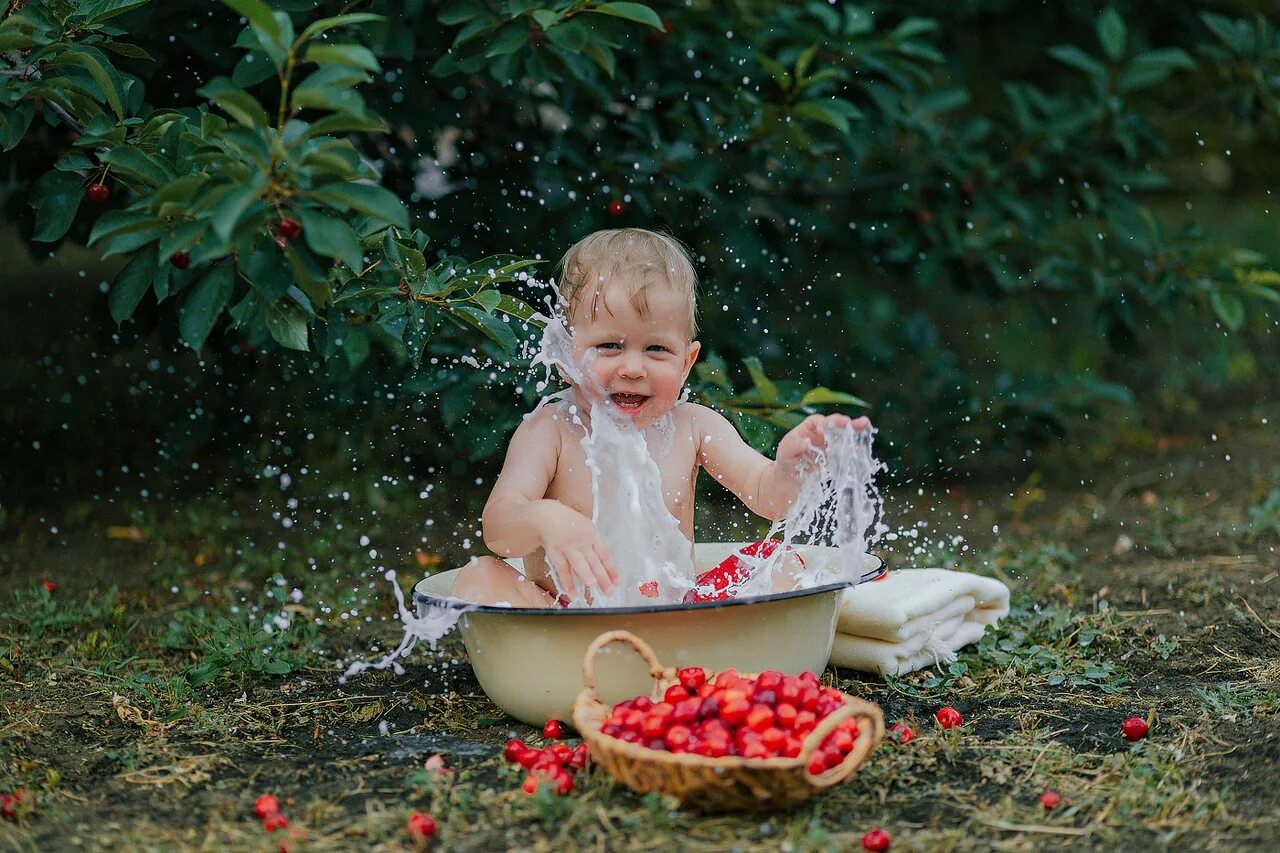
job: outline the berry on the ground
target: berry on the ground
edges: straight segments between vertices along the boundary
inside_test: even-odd
[[[268,794],[264,794],[255,800],[254,811],[255,815],[260,818],[265,818],[269,815],[278,813],[280,810],[280,805],[278,800],[275,796]]]
[[[434,837],[438,829],[436,821],[426,813],[415,811],[408,817],[407,828],[409,836],[416,841],[424,841]]]
[[[881,853],[890,849],[891,843],[891,838],[883,829],[877,828],[863,835],[862,840],[863,848],[870,853]]]
[[[950,729],[963,725],[963,718],[959,711],[951,706],[944,706],[935,713],[935,717],[939,725],[944,729]]]
[[[1134,716],[1124,720],[1122,724],[1122,730],[1124,737],[1130,741],[1137,741],[1143,738],[1148,734],[1149,726],[1146,720],[1142,717]]]
[[[543,731],[543,737],[550,740],[557,740],[563,736],[563,730],[562,725],[558,720],[550,719],[545,723]]]
[[[42,585],[47,592],[51,594],[55,592],[57,588],[57,586],[55,582],[51,580],[45,580]]]
[[[899,743],[904,745],[911,742],[914,737],[914,731],[905,723],[900,722],[894,724],[889,731],[890,736]]]
[[[1058,807],[1061,802],[1061,798],[1059,794],[1052,790],[1047,790],[1039,797],[1039,803],[1045,811],[1050,811]]]

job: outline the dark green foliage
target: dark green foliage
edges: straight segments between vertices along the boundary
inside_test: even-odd
[[[316,351],[337,397],[368,398],[357,384],[408,386],[400,401],[435,392],[449,442],[476,458],[495,452],[516,413],[508,387],[523,383],[516,346],[537,295],[519,285],[529,259],[555,257],[586,231],[619,224],[666,228],[693,247],[704,275],[707,360],[694,386],[701,399],[726,409],[752,441],[764,447],[802,411],[857,403],[849,396],[805,397],[807,385],[855,389],[919,463],[957,460],[981,440],[1058,438],[1071,416],[1132,403],[1127,362],[1170,323],[1260,329],[1280,298],[1273,257],[1216,241],[1157,212],[1191,134],[1178,116],[1193,92],[1195,129],[1221,147],[1266,148],[1280,129],[1280,44],[1271,18],[1141,4],[1025,10],[1004,2],[674,4],[502,0],[425,3],[230,0],[196,22],[180,3],[32,1],[0,25],[0,140],[33,178],[24,228],[33,241],[84,240],[107,256],[128,256],[107,297],[116,322],[137,318],[151,298],[178,306],[137,321],[172,325],[188,347],[227,351],[279,347]],[[105,178],[115,191],[106,211],[80,201],[85,185]],[[283,215],[303,225],[298,239],[278,238]],[[496,378],[458,364],[464,355],[495,366]],[[177,250],[192,255],[185,271],[166,263]],[[474,265],[462,259],[504,253]]]

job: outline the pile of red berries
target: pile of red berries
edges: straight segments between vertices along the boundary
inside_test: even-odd
[[[555,742],[540,748],[529,746],[523,740],[514,738],[506,742],[504,753],[505,758],[527,770],[528,774],[522,786],[524,792],[531,795],[544,785],[549,785],[557,795],[567,795],[574,790],[574,775],[586,767],[589,758],[585,742],[573,747],[558,739],[562,736],[562,726],[558,720],[547,720],[543,733],[545,739]]]
[[[812,671],[793,676],[770,670],[748,679],[730,668],[710,679],[700,666],[678,670],[678,682],[669,687],[659,703],[643,696],[617,703],[601,727],[602,734],[655,750],[713,757],[735,756],[745,758],[797,758],[801,753],[804,739],[821,720],[845,704],[842,692],[822,685]],[[814,776],[840,764],[851,751],[858,737],[857,721],[848,718],[837,727],[811,755],[806,769]]]

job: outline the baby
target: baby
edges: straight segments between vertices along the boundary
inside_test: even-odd
[[[651,450],[659,440],[651,426],[671,413],[675,433],[666,453],[655,454],[666,506],[692,544],[695,483],[699,466],[736,495],[752,511],[773,521],[784,517],[797,495],[802,479],[801,465],[810,446],[823,447],[826,427],[869,427],[867,418],[812,415],[782,437],[773,461],[751,448],[723,415],[701,405],[680,401],[682,389],[701,348],[696,338],[696,275],[686,250],[671,237],[639,228],[595,231],[572,247],[563,259],[560,289],[572,336],[574,365],[582,366],[591,382],[571,383],[581,407],[572,417],[565,405],[547,405],[526,418],[512,437],[502,470],[483,511],[483,536],[488,547],[502,557],[523,557],[523,573],[498,557],[475,557],[459,573],[453,595],[480,604],[506,603],[518,607],[556,607],[577,584],[609,593],[619,581],[618,572],[592,521],[592,481],[581,442],[596,406],[613,406],[645,433]]]

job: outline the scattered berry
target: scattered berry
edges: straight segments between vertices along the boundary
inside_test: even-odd
[[[1148,734],[1149,726],[1145,719],[1141,717],[1134,716],[1124,720],[1122,724],[1122,729],[1124,737],[1130,741],[1137,741],[1143,738]]]
[[[448,776],[452,774],[452,770],[447,767],[443,755],[435,754],[426,759],[424,763],[424,768],[427,773],[439,777]]]
[[[47,592],[51,594],[55,592],[57,588],[57,586],[55,582],[51,580],[45,580],[42,585]]]
[[[904,745],[911,742],[915,735],[913,730],[905,723],[900,722],[894,724],[889,731],[890,736],[899,743]]]
[[[290,217],[286,216],[280,219],[278,226],[278,232],[280,236],[287,240],[292,240],[301,234],[303,229],[301,224],[296,220]]]
[[[944,729],[949,729],[958,727],[964,724],[963,718],[959,711],[950,706],[944,706],[935,713],[935,717],[939,725]]]
[[[1052,790],[1047,790],[1039,797],[1039,803],[1045,811],[1051,811],[1057,808],[1061,802],[1061,798],[1059,794]]]
[[[430,815],[415,811],[408,817],[407,828],[409,836],[417,842],[425,841],[435,836],[438,829],[437,823]]]
[[[280,805],[278,800],[274,795],[266,794],[257,798],[254,807],[254,812],[257,817],[265,819],[268,815],[280,813]]]
[[[263,828],[269,834],[286,828],[290,825],[287,817],[282,813],[278,812],[274,812],[266,815],[263,819]]]
[[[525,779],[521,786],[524,793],[531,795],[535,794],[538,788],[539,784],[537,777],[531,773],[525,777]]]
[[[650,598],[656,598],[659,594],[659,587],[657,581],[649,581],[639,585],[639,590],[642,596]]]
[[[170,255],[169,262],[175,269],[184,270],[189,267],[191,260],[189,253],[185,251],[178,251]]]
[[[512,738],[506,742],[504,750],[504,756],[506,760],[512,763],[520,763],[520,759],[529,749],[523,740]]]
[[[89,185],[86,192],[87,198],[91,201],[97,203],[102,203],[108,200],[111,194],[110,188],[104,184],[100,183]]]
[[[546,722],[543,731],[543,738],[550,740],[559,740],[563,735],[562,724],[557,720],[551,719]]]
[[[870,853],[881,853],[890,849],[891,843],[891,837],[883,829],[877,828],[863,835],[862,840],[863,848]]]
[[[627,206],[621,199],[613,199],[608,202],[607,209],[610,216],[619,217],[625,214]]]

